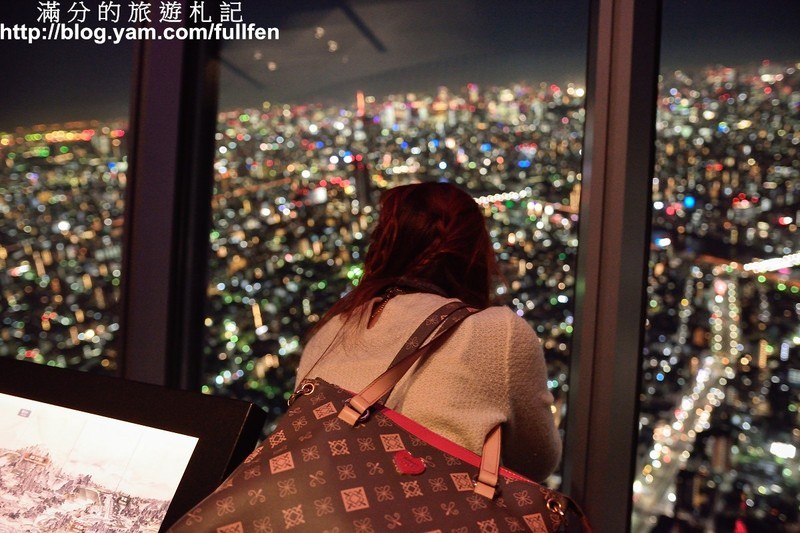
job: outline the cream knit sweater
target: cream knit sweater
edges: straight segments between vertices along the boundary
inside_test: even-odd
[[[486,434],[498,423],[503,423],[503,461],[505,466],[535,480],[545,479],[559,463],[562,448],[551,411],[553,398],[546,386],[546,368],[540,342],[530,326],[507,307],[491,307],[465,319],[440,348],[421,363],[417,363],[392,392],[386,404],[431,430],[479,454]],[[351,391],[359,391],[386,369],[393,358],[418,325],[432,312],[450,300],[434,294],[412,293],[391,298],[372,327],[366,328],[366,321],[343,331],[351,333],[331,344],[342,326],[342,319],[335,317],[318,331],[305,347],[298,369],[298,381],[304,377],[318,377]],[[329,352],[306,376],[330,344]]]

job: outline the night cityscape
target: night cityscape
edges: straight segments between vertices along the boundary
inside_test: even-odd
[[[756,68],[716,68],[692,74],[678,71],[662,78],[658,109],[656,161],[653,183],[653,245],[650,259],[649,308],[643,363],[638,471],[634,485],[634,530],[670,531],[673,521],[657,515],[671,515],[684,531],[797,531],[800,463],[796,452],[800,439],[797,410],[800,403],[800,277],[798,271],[800,188],[800,65],[777,65],[764,61]]]
[[[69,123],[68,124],[50,129],[44,127],[18,134],[0,134],[0,157],[3,163],[0,173],[0,254],[0,355],[65,367],[114,372],[118,351],[114,341],[119,325],[118,311],[126,166],[125,124]]]
[[[202,373],[204,393],[228,395],[256,402],[276,417],[283,411],[306,334],[329,306],[357,281],[381,190],[416,180],[449,180],[469,190],[484,211],[505,279],[497,298],[530,322],[543,341],[559,427],[563,426],[569,382],[585,89],[578,84],[446,85],[435,91],[376,96],[359,92],[341,105],[268,103],[219,113]],[[634,484],[633,531],[798,531],[800,485],[798,410],[800,403],[800,234],[800,64],[767,63],[664,73],[660,82],[652,205],[653,223],[641,390],[639,456]],[[118,364],[119,292],[126,161],[126,124],[85,122],[0,134],[0,356],[112,374]]]

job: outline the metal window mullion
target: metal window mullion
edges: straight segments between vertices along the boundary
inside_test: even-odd
[[[642,343],[650,213],[649,195],[653,148],[660,3],[643,0],[596,0],[592,7],[588,74],[587,121],[586,125],[576,301],[576,358],[571,373],[564,487],[580,500],[598,532],[621,532],[630,528],[631,488],[636,439],[640,357]]]
[[[217,42],[194,40],[146,40],[138,42],[132,102],[131,172],[127,191],[123,267],[122,352],[122,377],[174,387],[198,388],[205,294],[218,82]],[[182,27],[209,26],[206,22],[195,21],[189,14],[188,0],[181,0]],[[219,5],[206,5],[205,16],[219,20]],[[168,23],[154,20],[152,24],[161,34]]]
[[[176,267],[181,284],[176,289],[174,307],[179,320],[175,322],[170,351],[173,355],[168,366],[169,384],[196,391],[201,385],[203,347],[206,333],[203,325],[206,309],[208,274],[209,234],[211,223],[211,209],[217,121],[217,110],[219,87],[219,42],[193,42],[187,52],[184,64],[186,68],[182,128],[182,170],[179,180],[181,194],[178,203],[177,213],[181,228],[176,248],[178,252]]]
[[[123,362],[122,376],[129,379],[163,385],[167,382],[166,374],[171,312],[170,306],[173,275],[173,248],[176,240],[175,217],[177,184],[182,62],[184,54],[184,41],[143,41],[138,44],[139,50],[131,128],[133,135],[130,154],[129,187],[126,196],[126,207],[123,268],[122,350]]]

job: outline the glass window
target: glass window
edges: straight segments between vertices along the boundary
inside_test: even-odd
[[[246,5],[245,17],[280,27],[280,40],[269,42],[227,42],[222,52],[221,109],[218,123],[203,381],[204,392],[233,395],[258,402],[275,414],[283,411],[307,330],[358,279],[380,191],[417,180],[448,180],[466,187],[484,210],[508,284],[506,303],[531,322],[544,344],[559,421],[564,413],[570,359],[584,105],[588,2],[539,3],[519,1],[484,2],[447,0],[431,2],[413,1],[350,2],[348,8],[299,8],[293,3],[269,3],[270,13],[259,13],[254,2]]]
[[[722,4],[664,1],[661,67],[657,108],[655,163],[652,186],[652,232],[647,314],[642,370],[639,448],[634,484],[633,531],[786,531],[798,528],[799,464],[800,346],[800,236],[797,231],[800,203],[800,114],[800,35],[789,21],[800,16],[796,2],[736,3],[737,8],[721,9]]]
[[[132,67],[132,44],[104,45],[81,41],[35,42],[3,40],[3,104],[0,108],[0,356],[112,374],[118,363],[119,293],[123,207],[127,162],[127,119]],[[4,7],[0,20],[6,26],[17,24],[37,25],[38,3],[14,3]],[[62,22],[68,21],[67,3],[60,4]],[[86,21],[96,20],[97,12],[91,12]]]

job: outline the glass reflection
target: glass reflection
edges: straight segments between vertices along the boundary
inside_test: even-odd
[[[800,204],[798,149],[800,142],[800,62],[767,60],[728,67],[665,69],[659,79],[655,170],[652,186],[652,234],[647,319],[643,359],[639,446],[634,485],[633,531],[788,531],[798,527],[800,463],[796,451],[800,438],[797,414],[800,398],[800,288],[798,216]]]
[[[119,328],[119,295],[122,231],[127,163],[124,122],[87,122],[53,126],[41,126],[0,135],[0,224],[0,355],[55,366],[114,372],[117,362],[116,334]]]
[[[281,35],[293,43],[291,49],[232,46],[223,52],[222,100],[233,107],[219,115],[213,208],[204,365],[204,392],[233,395],[258,402],[276,415],[283,411],[306,330],[358,279],[377,199],[383,189],[416,180],[449,180],[467,188],[484,210],[509,287],[504,301],[533,324],[544,343],[559,419],[564,415],[570,356],[583,120],[586,3],[571,3],[567,9],[553,8],[553,17],[566,15],[579,38],[544,37],[575,53],[571,60],[547,68],[537,60],[535,34],[520,31],[527,24],[539,24],[536,9],[525,2],[502,2],[490,10],[480,2],[356,2],[355,15],[368,27],[364,33],[345,11],[287,12]],[[448,22],[435,13],[452,13]],[[240,103],[249,90],[249,103]]]

